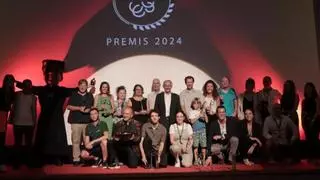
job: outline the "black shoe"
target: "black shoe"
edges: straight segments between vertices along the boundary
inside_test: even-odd
[[[94,164],[90,167],[97,168],[101,165],[102,162],[101,159],[96,159],[98,160],[95,160]]]
[[[81,164],[81,162],[79,161],[73,161],[73,166],[76,167],[80,166]]]
[[[108,168],[108,164],[107,161],[103,161],[102,163],[102,167],[103,169],[107,169]]]
[[[63,166],[63,161],[60,159],[56,159],[55,164],[57,166]]]
[[[111,164],[110,164],[108,168],[111,169],[119,169],[120,167],[118,163],[113,163]]]

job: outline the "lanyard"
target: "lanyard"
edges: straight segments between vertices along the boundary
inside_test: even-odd
[[[184,122],[182,128],[181,132],[179,131],[178,124],[176,124],[177,131],[179,136],[179,141],[181,145],[182,143],[182,138],[184,127]]]

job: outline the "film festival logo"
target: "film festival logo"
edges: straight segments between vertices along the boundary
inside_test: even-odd
[[[116,14],[120,20],[127,24],[131,26],[136,30],[145,31],[155,29],[161,26],[166,23],[171,16],[173,12],[175,4],[170,0],[113,0],[113,7]]]

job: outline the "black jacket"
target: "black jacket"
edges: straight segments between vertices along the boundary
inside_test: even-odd
[[[160,119],[160,123],[161,123],[168,129],[171,124],[175,123],[176,115],[177,112],[181,111],[180,100],[179,95],[175,94],[176,93],[171,93],[171,102],[170,111],[169,122],[166,118],[166,111],[165,104],[164,91],[156,96],[155,105],[155,109],[158,113],[159,111]]]

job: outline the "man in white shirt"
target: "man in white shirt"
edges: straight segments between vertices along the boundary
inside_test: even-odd
[[[184,113],[188,115],[191,110],[191,103],[195,98],[199,98],[201,100],[203,96],[202,97],[202,92],[199,90],[194,89],[194,77],[190,76],[186,76],[184,80],[187,88],[180,93],[180,101],[181,107]]]
[[[180,100],[179,95],[176,94],[171,92],[172,86],[172,82],[171,80],[167,80],[163,82],[163,84],[164,92],[161,93],[156,96],[155,105],[155,109],[158,113],[159,111],[160,119],[160,123],[163,124],[169,131],[169,126],[174,123],[175,123],[175,119],[176,113],[180,111],[181,109],[180,104]]]
[[[160,89],[161,83],[160,85],[160,80],[158,78],[154,78],[156,79],[153,79],[152,84],[152,91],[149,95],[148,93],[147,100],[147,110],[149,111],[155,108],[155,100],[157,95],[161,92]]]

